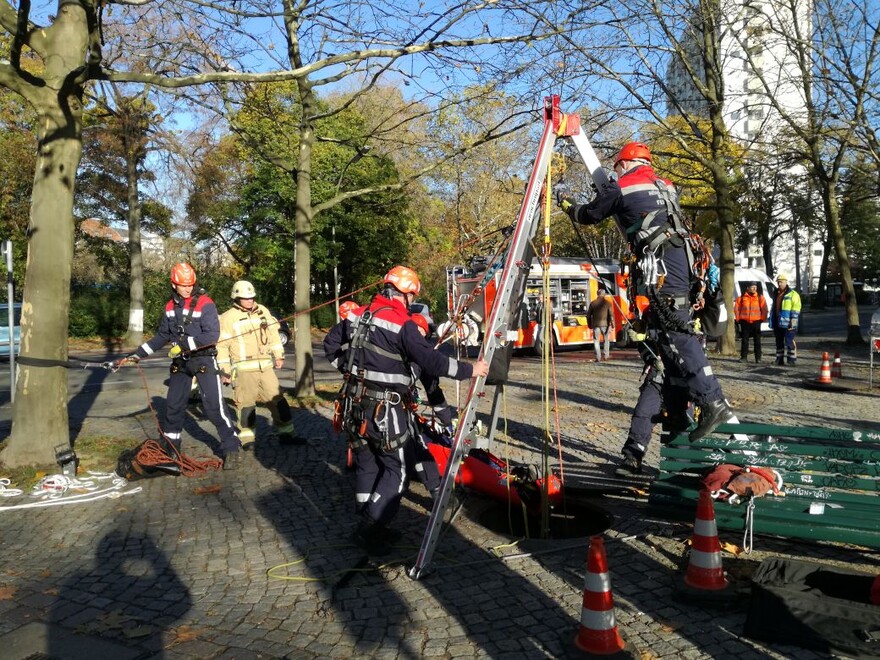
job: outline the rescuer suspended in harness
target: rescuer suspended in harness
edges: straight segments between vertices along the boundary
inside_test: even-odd
[[[610,180],[600,188],[595,198],[587,204],[578,204],[561,192],[556,198],[560,206],[576,223],[595,224],[610,216],[615,217],[619,229],[628,242],[634,264],[632,293],[646,295],[651,303],[645,315],[649,332],[658,344],[663,362],[665,379],[678,379],[687,390],[689,398],[699,406],[701,411],[697,427],[689,434],[692,442],[700,439],[733,416],[695,332],[693,315],[706,306],[704,270],[708,265],[700,239],[686,229],[672,182],[657,177],[652,167],[652,155],[646,144],[635,142],[624,145],[615,159],[614,168],[619,180]],[[675,416],[684,415],[685,411],[669,411]]]

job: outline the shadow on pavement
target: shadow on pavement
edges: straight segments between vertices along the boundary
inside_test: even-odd
[[[389,558],[369,558],[347,540],[355,525],[353,478],[344,471],[345,443],[332,432],[329,421],[317,413],[299,411],[294,416],[298,434],[310,437],[309,446],[279,449],[275,443],[256,452],[258,461],[281,476],[289,487],[261,495],[256,505],[286,539],[295,558],[304,557],[306,561],[290,569],[316,581],[314,588],[324,597],[325,616],[341,623],[342,632],[358,656],[394,652],[405,658],[422,658],[433,648],[432,637],[441,649],[460,636],[462,653],[471,654],[470,643],[485,649],[483,644],[528,657],[555,657],[562,651],[558,630],[575,631],[576,619],[547,594],[497,560],[488,560],[485,551],[463,536],[454,525],[446,531],[437,550],[437,569],[416,582],[406,576],[406,569],[413,563],[427,523],[429,512],[407,497],[393,525],[405,535]],[[522,626],[534,617],[540,618],[537,638]],[[445,613],[432,622],[431,607],[438,607]],[[323,649],[310,646],[309,650],[321,653]],[[449,615],[458,623],[450,627]]]
[[[92,566],[70,576],[61,587],[50,611],[49,621],[60,627],[54,636],[50,629],[48,658],[70,658],[69,639],[63,632],[72,629],[78,634],[117,640],[151,650],[153,658],[163,658],[163,634],[192,608],[191,594],[172,567],[167,557],[149,535],[131,535],[120,529],[107,533],[97,545]]]

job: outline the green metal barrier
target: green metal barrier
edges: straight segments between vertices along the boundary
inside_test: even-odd
[[[649,506],[654,514],[682,520],[692,520],[695,514],[700,478],[715,466],[723,463],[772,467],[783,476],[785,497],[766,496],[754,499],[754,532],[793,538],[849,543],[880,549],[880,432],[752,424],[728,424],[719,426],[713,435],[694,443],[688,442],[686,434],[680,435],[661,449],[660,474],[650,487]],[[746,518],[746,505],[717,502],[715,508],[716,521],[719,529],[744,530]]]

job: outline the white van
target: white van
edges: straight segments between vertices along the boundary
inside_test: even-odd
[[[758,286],[758,293],[764,296],[769,314],[771,310],[776,289],[775,282],[762,270],[754,268],[741,268],[737,267],[735,270],[735,277],[736,289],[734,292],[734,300],[743,294],[746,290],[749,283],[755,282]],[[761,328],[762,332],[770,332],[769,317],[767,322],[762,323]]]

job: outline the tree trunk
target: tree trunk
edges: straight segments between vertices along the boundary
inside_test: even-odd
[[[45,87],[30,90],[30,100],[38,114],[38,149],[28,232],[28,250],[22,309],[20,357],[24,360],[66,360],[73,241],[73,207],[75,176],[81,156],[82,87],[72,81],[74,72],[84,63],[88,36],[84,7],[74,3],[62,3],[54,24],[45,31]],[[63,367],[20,363],[15,386],[12,432],[0,459],[8,467],[54,463],[57,446],[70,447],[67,372]]]
[[[310,396],[315,394],[313,363],[311,345],[310,296],[311,283],[310,276],[310,249],[312,214],[311,193],[311,159],[314,140],[314,128],[311,124],[311,119],[317,110],[312,90],[304,81],[300,81],[300,91],[303,117],[300,133],[295,218],[295,263],[294,302],[295,316],[293,325],[295,362],[294,371],[294,392],[296,396]]]
[[[128,223],[130,274],[130,304],[128,329],[124,344],[128,347],[134,348],[143,342],[144,318],[144,273],[141,240],[141,208],[138,191],[137,157],[133,147],[126,145],[125,151],[126,155],[128,210]]]
[[[833,244],[841,278],[843,295],[848,327],[846,345],[855,346],[863,346],[867,344],[862,336],[859,322],[858,307],[853,283],[852,274],[845,239],[840,221],[838,198],[833,194],[837,186],[831,185],[823,190],[823,202],[826,206],[826,216],[828,223],[829,242]]]

